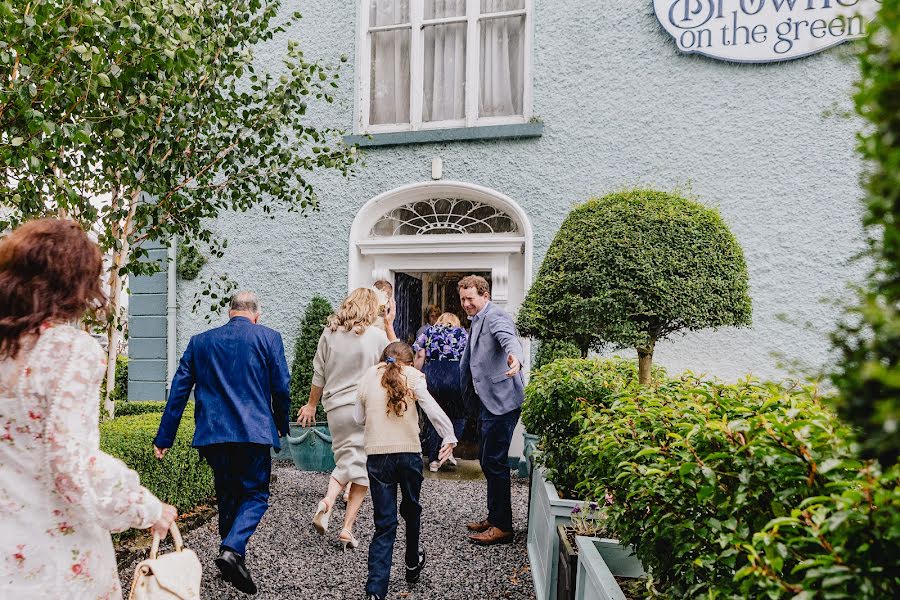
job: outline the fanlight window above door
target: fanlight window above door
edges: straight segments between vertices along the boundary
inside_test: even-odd
[[[406,236],[440,234],[519,234],[518,224],[510,215],[491,205],[476,201],[453,198],[439,198],[412,202],[394,209],[383,215],[375,224],[369,234],[373,237]]]

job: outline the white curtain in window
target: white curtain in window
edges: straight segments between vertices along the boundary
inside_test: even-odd
[[[483,117],[496,116],[523,115],[525,18],[520,16],[509,17],[484,19],[480,20],[480,49],[481,53],[480,76],[479,116]],[[481,0],[481,14],[502,12],[524,8],[524,0]]]
[[[405,27],[400,29],[370,33],[371,57],[370,124],[408,123],[410,104],[410,27]],[[371,0],[369,24],[373,27],[406,23],[410,22],[409,0]]]
[[[462,23],[426,26],[423,31],[424,40],[423,122],[438,121],[465,118],[466,24]],[[425,20],[466,15],[466,0],[425,0],[424,15]]]

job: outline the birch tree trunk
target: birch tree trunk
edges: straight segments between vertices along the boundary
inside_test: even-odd
[[[112,397],[116,383],[116,366],[124,319],[121,313],[122,279],[119,273],[122,267],[128,260],[130,249],[129,241],[133,232],[133,220],[139,196],[141,190],[134,190],[129,197],[128,212],[126,219],[121,225],[114,223],[112,227],[113,234],[120,242],[112,254],[112,263],[108,280],[110,317],[107,326],[107,354],[106,391],[104,401],[104,409],[111,419],[114,415],[115,406]]]

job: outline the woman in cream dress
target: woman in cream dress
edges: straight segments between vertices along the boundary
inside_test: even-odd
[[[369,485],[364,448],[364,429],[356,423],[353,415],[358,381],[369,368],[378,362],[384,349],[395,337],[392,325],[393,315],[391,310],[383,315],[384,328],[374,326],[378,316],[379,301],[375,291],[369,288],[358,288],[350,293],[336,313],[331,316],[320,338],[313,363],[314,373],[308,403],[301,408],[298,415],[298,423],[304,427],[314,424],[317,404],[321,401],[325,410],[330,431],[336,466],[331,475],[326,495],[319,503],[312,524],[322,536],[326,532],[336,499],[346,485],[351,484],[342,529],[338,538],[345,548],[354,548],[359,544],[351,532]]]

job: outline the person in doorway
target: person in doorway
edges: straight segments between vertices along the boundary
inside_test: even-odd
[[[261,312],[256,293],[243,290],[232,297],[227,324],[192,337],[179,363],[158,431],[153,443],[156,457],[161,460],[172,446],[190,393],[194,391],[196,428],[192,444],[213,470],[221,541],[219,556],[214,560],[223,578],[244,593],[255,594],[257,589],[245,561],[247,544],[268,507],[271,473],[271,447],[280,448],[279,436],[288,435],[290,402],[289,386],[290,378],[281,334],[258,323]]]
[[[73,325],[93,311],[106,309],[107,301],[102,289],[102,252],[74,220],[39,219],[21,225],[0,240],[0,424],[0,597],[7,599],[122,599],[122,594],[111,532],[150,527],[163,538],[177,515],[174,507],[163,503],[139,483],[139,474],[100,449],[99,416],[100,394],[107,358],[95,338]]]
[[[488,518],[471,522],[467,526],[472,533],[469,539],[480,546],[513,542],[510,478],[508,454],[513,432],[518,421],[524,399],[524,383],[521,371],[523,352],[513,320],[506,312],[491,302],[488,283],[482,276],[470,275],[457,282],[461,305],[472,322],[469,340],[460,362],[461,386],[465,400],[479,411],[480,462],[487,481]]]
[[[368,574],[365,590],[368,600],[382,600],[386,597],[398,522],[397,509],[397,488],[401,493],[400,513],[406,524],[405,574],[407,582],[417,582],[425,564],[426,554],[419,544],[421,508],[419,500],[423,478],[417,414],[414,404],[418,404],[444,440],[439,455],[442,461],[451,455],[457,441],[450,421],[429,393],[422,374],[411,366],[415,355],[405,342],[395,341],[385,349],[378,364],[368,369],[359,384],[355,407],[355,420],[365,427],[365,450],[367,454],[367,468],[372,493],[375,533],[369,547]]]
[[[369,486],[364,447],[364,429],[354,420],[354,406],[359,379],[372,365],[377,364],[385,347],[390,343],[386,330],[392,333],[393,314],[389,312],[383,316],[384,329],[375,325],[378,318],[379,301],[375,291],[369,288],[357,288],[348,295],[337,312],[329,317],[328,323],[321,335],[313,362],[314,373],[308,402],[298,412],[298,423],[304,427],[314,424],[317,404],[321,401],[325,409],[330,432],[336,465],[331,475],[326,493],[318,505],[312,521],[314,527],[322,535],[326,534],[337,496],[350,484],[350,492],[338,541],[346,548],[356,548],[359,544],[353,533],[353,527]]]
[[[442,312],[441,308],[438,306],[433,304],[427,306],[424,312],[424,319],[425,323],[416,331],[416,339],[419,339],[428,327],[432,326],[436,323]]]
[[[386,330],[390,340],[394,341],[396,337],[393,332],[393,317],[396,313],[396,306],[393,291],[393,285],[386,280],[380,279],[375,282],[372,287],[378,298],[378,319],[376,319],[375,325]],[[391,314],[391,327],[387,328],[387,320],[385,316]]]
[[[449,417],[453,425],[455,437],[460,438],[466,424],[466,409],[462,399],[462,392],[460,386],[460,360],[467,344],[468,334],[460,325],[459,319],[454,313],[446,312],[441,314],[433,325],[427,327],[417,339],[413,347],[416,354],[415,366],[425,373],[429,393],[435,398],[442,409]],[[431,472],[438,472],[440,464],[438,458],[440,443],[440,437],[430,421],[425,419],[424,449]],[[446,462],[454,466],[458,464],[452,453]]]

